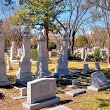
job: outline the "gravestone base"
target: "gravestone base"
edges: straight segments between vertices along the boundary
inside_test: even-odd
[[[55,76],[56,77],[60,77],[67,76],[69,72],[68,69],[62,69],[58,67],[55,69],[54,77]]]
[[[110,88],[110,82],[108,85],[101,87],[97,88],[92,86],[88,86],[87,88],[88,90],[99,91],[105,90],[109,88]]]
[[[42,78],[49,77],[51,73],[47,70],[48,71],[42,72],[36,72],[36,74],[35,78]]]
[[[0,85],[1,87],[5,86],[10,85],[10,82],[8,80],[8,76],[4,73],[5,74],[0,74]]]
[[[17,74],[16,83],[18,84],[22,83],[26,83],[33,80],[32,73],[33,72],[22,72],[18,71]]]
[[[25,102],[22,104],[23,110],[38,110],[44,107],[48,106],[59,103],[60,102],[60,98],[58,97],[54,97],[49,99],[41,101],[40,101],[36,103],[32,104],[30,104],[26,102]]]

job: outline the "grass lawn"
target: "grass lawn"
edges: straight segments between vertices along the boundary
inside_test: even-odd
[[[59,104],[62,104],[68,107],[73,110],[110,110],[110,89],[108,89],[105,91],[97,92],[91,91],[87,91],[87,93],[74,97],[69,96],[63,93],[66,91],[71,90],[71,88],[67,88],[66,86],[62,87],[58,87],[57,90],[60,92],[57,92],[57,97],[58,95],[61,99],[61,103]],[[5,99],[0,100],[0,110],[22,110],[22,102],[23,102],[27,99],[22,99],[16,100],[12,99],[12,96],[18,96],[20,94],[19,91],[19,90],[12,88],[0,88],[1,91],[2,89],[5,93]],[[83,68],[83,62],[81,62],[69,61],[69,62],[68,66],[70,70],[74,69],[78,69],[82,70]],[[12,64],[13,70],[7,70],[7,73],[10,78],[11,75],[11,77],[15,76],[18,69],[18,63],[14,63]],[[54,72],[54,70],[57,64],[57,59],[58,58],[54,57],[50,59],[49,66],[49,71]],[[106,63],[100,63],[101,68],[102,70],[106,75],[109,80],[110,80],[110,69],[108,68]],[[92,71],[94,68],[94,62],[88,62],[89,66],[89,67]],[[32,64],[32,72],[35,73],[36,71],[36,63]],[[41,110],[47,110],[47,108],[45,108]]]

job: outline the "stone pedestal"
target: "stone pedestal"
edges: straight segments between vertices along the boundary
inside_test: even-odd
[[[69,33],[65,33],[63,36],[62,40],[62,44],[61,48],[60,57],[58,60],[58,62],[57,67],[56,67],[54,76],[57,77],[63,76],[64,75],[68,75],[69,72],[68,67],[68,45],[70,40],[68,34]]]
[[[1,19],[0,24],[0,86],[3,86],[10,85],[9,81],[8,80],[8,76],[6,74],[6,64],[4,58],[4,53],[5,39],[5,34],[3,30],[2,25],[3,24]]]
[[[12,45],[10,51],[10,59],[11,61],[16,60],[16,44],[13,40],[12,42]]]
[[[48,64],[46,56],[46,42],[45,29],[43,29],[40,33],[39,31],[38,40],[37,38],[38,44],[38,58],[37,67],[36,78],[42,78],[48,76],[50,76],[50,72],[48,70]]]
[[[33,80],[32,75],[31,68],[30,53],[31,41],[30,32],[30,28],[28,27],[27,26],[24,30],[23,42],[22,43],[23,49],[23,53],[21,59],[19,63],[19,71],[17,72],[17,76],[16,83],[27,83],[29,81]]]

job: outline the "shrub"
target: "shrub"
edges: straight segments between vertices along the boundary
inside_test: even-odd
[[[31,49],[30,52],[30,57],[31,59],[36,61],[38,58],[38,54],[37,49]]]
[[[52,49],[56,49],[56,44],[53,42],[49,40],[48,49],[50,52]]]
[[[67,60],[81,60],[80,55],[81,54],[73,54],[67,58],[69,59]]]
[[[93,55],[95,61],[99,61],[101,59],[100,54],[100,49],[95,49]]]

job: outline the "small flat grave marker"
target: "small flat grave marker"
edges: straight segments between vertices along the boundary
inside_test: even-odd
[[[66,92],[65,93],[72,96],[73,97],[80,94],[86,93],[86,90],[82,89],[77,89],[73,90]]]

